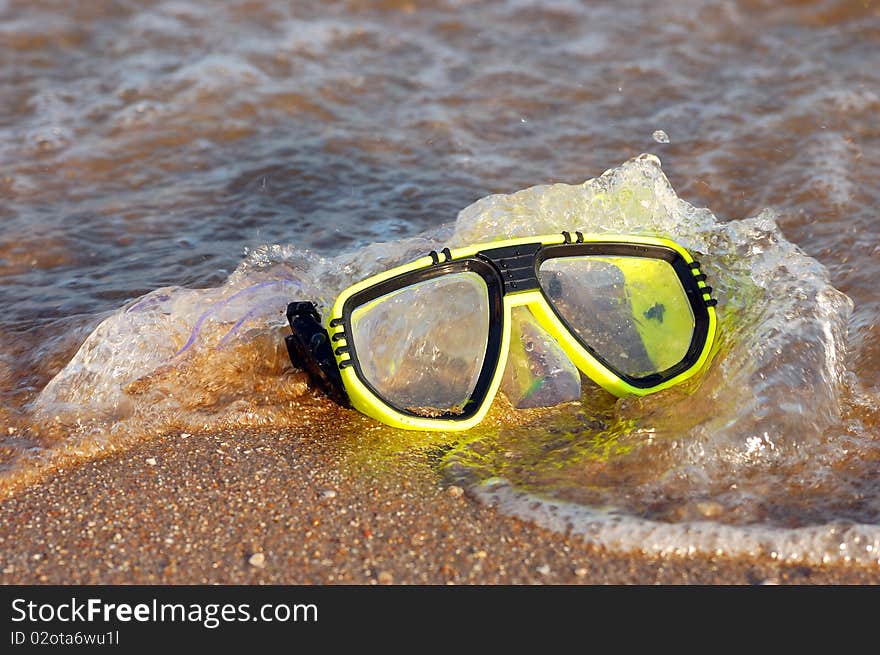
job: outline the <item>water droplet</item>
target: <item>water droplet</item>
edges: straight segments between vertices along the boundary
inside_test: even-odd
[[[656,142],[665,144],[670,143],[669,137],[665,131],[661,130],[655,130],[652,135],[653,138]]]

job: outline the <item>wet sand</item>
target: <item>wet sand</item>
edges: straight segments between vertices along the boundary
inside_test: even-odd
[[[13,584],[665,584],[880,584],[880,569],[849,566],[814,567],[780,563],[769,559],[656,558],[637,553],[612,553],[494,512],[448,484],[436,470],[436,454],[415,448],[380,463],[351,458],[351,445],[330,416],[297,430],[159,436],[129,450],[62,470],[0,502],[0,583]]]

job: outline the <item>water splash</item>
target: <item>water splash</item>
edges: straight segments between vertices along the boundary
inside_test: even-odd
[[[617,548],[642,548],[654,552],[762,552],[781,558],[821,561],[841,557],[875,562],[880,524],[880,446],[861,426],[860,416],[877,414],[877,404],[846,368],[845,336],[852,302],[830,285],[825,268],[784,238],[769,210],[749,219],[725,222],[677,197],[655,156],[643,155],[580,185],[553,184],[484,198],[463,210],[455,223],[417,237],[323,258],[290,246],[270,245],[251,252],[222,287],[198,290],[171,287],[156,290],[107,317],[87,339],[68,365],[46,386],[33,405],[40,456],[21,461],[47,460],[61,453],[89,456],[103,449],[123,447],[135,435],[175,428],[293,424],[320,407],[308,392],[303,375],[291,368],[283,347],[285,305],[292,299],[312,299],[325,311],[337,293],[352,282],[445,246],[456,247],[487,240],[575,230],[596,233],[630,233],[673,237],[701,259],[719,299],[719,337],[709,370],[686,384],[648,397],[617,400],[583,380],[580,401],[535,414],[526,409],[478,428],[447,452],[444,473],[469,488],[474,496],[507,512]],[[516,366],[510,366],[503,387],[514,402],[526,407],[533,380],[516,378]],[[560,368],[560,394],[578,393],[566,371]]]
[[[571,229],[673,236],[701,259],[719,298],[719,339],[711,368],[688,384],[643,398],[629,398],[573,416],[569,413],[552,414],[525,425],[508,426],[473,436],[446,455],[445,474],[471,490],[474,496],[507,512],[615,549],[642,549],[652,552],[764,553],[779,558],[820,563],[838,559],[877,563],[880,541],[880,485],[876,484],[880,444],[862,429],[852,405],[861,395],[845,364],[845,339],[853,302],[831,286],[825,268],[784,238],[769,210],[747,220],[723,222],[677,197],[653,156],[643,156],[584,184],[536,187],[505,196],[489,196],[462,212],[455,233],[464,241],[486,230],[501,230],[509,237]],[[584,394],[602,393],[589,387]]]

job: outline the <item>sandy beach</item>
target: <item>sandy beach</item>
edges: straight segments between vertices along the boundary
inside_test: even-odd
[[[58,472],[0,502],[0,582],[7,584],[658,584],[877,584],[880,571],[856,566],[807,567],[766,560],[714,558],[652,558],[640,553],[609,553],[568,537],[496,513],[445,482],[433,466],[430,450],[418,449],[396,455],[379,467],[368,461],[352,462],[350,442],[338,430],[331,411],[301,430],[169,435],[148,440],[130,450]]]

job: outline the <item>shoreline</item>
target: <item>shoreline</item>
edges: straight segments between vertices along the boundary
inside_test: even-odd
[[[170,434],[143,441],[127,450],[50,473],[41,481],[0,500],[0,584],[671,584],[880,584],[880,569],[854,565],[805,566],[766,558],[693,556],[659,557],[609,551],[505,515],[473,500],[436,474],[424,449],[394,454],[390,466],[350,466],[350,449],[328,421],[283,431],[240,430],[188,435]]]

